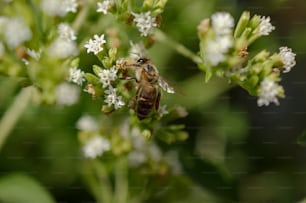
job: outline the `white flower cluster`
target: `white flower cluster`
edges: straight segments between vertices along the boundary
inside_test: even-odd
[[[276,104],[277,105],[279,105],[279,101],[278,101],[277,97],[279,93],[279,85],[275,82],[271,80],[268,78],[264,78],[264,79],[260,84],[259,93],[258,95],[259,97],[257,101],[258,106],[263,106],[263,105],[267,106],[272,102]]]
[[[287,47],[281,47],[279,48],[280,52],[279,55],[280,53],[281,60],[284,65],[284,67],[283,65],[284,69],[283,72],[286,73],[290,71],[296,64],[295,58],[296,54],[291,51],[293,50]]]
[[[69,69],[69,73],[67,81],[68,80],[70,82],[72,82],[78,85],[82,85],[82,84],[84,80],[83,75],[84,77],[84,72],[81,70],[75,67],[73,67]]]
[[[97,157],[102,155],[105,151],[109,151],[111,149],[111,145],[108,139],[99,135],[96,135],[96,136],[89,139],[85,144],[82,149],[85,157],[93,159]]]
[[[110,68],[112,69],[103,69],[99,74],[101,84],[102,82],[103,88],[109,87],[107,86],[111,86],[111,81],[112,81],[116,80],[117,76],[117,69],[114,67]]]
[[[132,13],[132,14],[134,17],[134,21],[136,24],[136,26],[141,34],[141,36],[147,37],[145,36],[147,36],[153,32],[153,28],[157,26],[156,19],[156,18],[151,16],[151,12],[149,11],[145,13],[135,14],[137,13]]]
[[[266,36],[270,34],[275,28],[270,22],[270,17],[261,16],[260,19],[259,31],[259,35],[264,36]]]
[[[14,49],[20,45],[24,42],[30,40],[32,36],[32,33],[29,27],[22,18],[18,17],[11,18],[1,17],[0,18],[0,34],[2,33],[4,37],[4,40],[10,49]]]
[[[70,26],[69,24],[65,23],[61,23],[58,27],[58,36],[51,44],[48,50],[48,53],[50,56],[62,59],[77,54],[77,46],[75,42],[76,38],[75,32],[74,31]]]
[[[75,13],[77,10],[78,4],[76,0],[51,0],[53,1],[46,0],[42,0],[41,5],[42,10],[48,15],[53,16],[59,16],[63,17],[64,16],[69,12]]]
[[[211,18],[211,24],[215,34],[215,38],[211,39],[207,42],[206,51],[206,60],[208,60],[211,65],[215,66],[219,64],[221,62],[225,61],[226,57],[225,55],[228,51],[233,45],[233,40],[232,36],[231,36],[234,25],[234,20],[232,16],[228,13],[222,12],[218,12],[214,14],[213,14]]]
[[[94,39],[90,39],[84,46],[86,49],[87,47],[87,53],[93,52],[96,56],[99,52],[103,51],[104,47],[103,49],[103,44],[107,43],[106,42],[104,38],[104,34],[100,35],[102,36],[94,35]]]
[[[118,96],[117,93],[117,89],[112,87],[113,86],[109,86],[109,89],[105,91],[106,96],[107,95],[105,100],[103,101],[109,105],[107,106],[111,106],[113,105],[115,109],[118,109],[125,105],[125,103],[122,99],[122,96]]]
[[[114,0],[105,0],[102,2],[98,2],[97,5],[98,7],[97,12],[101,12],[105,14],[105,15],[107,14],[109,9],[114,5]]]

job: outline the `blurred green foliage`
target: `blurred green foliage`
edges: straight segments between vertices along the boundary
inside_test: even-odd
[[[208,17],[215,11],[227,11],[233,14],[236,20],[243,10],[249,10],[253,13],[271,16],[276,29],[271,38],[262,40],[250,49],[255,50],[265,48],[269,50],[287,43],[296,51],[298,64],[292,75],[288,75],[283,82],[289,98],[281,101],[281,106],[258,109],[254,98],[250,99],[243,91],[231,86],[224,80],[216,78],[206,84],[203,76],[193,62],[182,56],[166,45],[158,42],[149,50],[149,54],[163,76],[172,82],[182,92],[174,95],[164,95],[163,102],[169,105],[181,105],[187,109],[189,115],[173,123],[184,123],[189,136],[188,140],[170,145],[159,143],[163,150],[173,149],[178,151],[183,165],[183,175],[178,178],[146,174],[139,177],[140,172],[136,170],[131,173],[130,182],[133,194],[140,194],[148,191],[143,191],[144,186],[148,186],[156,196],[150,198],[145,202],[176,202],[180,203],[217,202],[246,202],[250,203],[267,202],[287,203],[301,201],[306,195],[306,149],[296,144],[297,138],[301,135],[299,142],[304,144],[305,132],[302,134],[306,120],[305,113],[305,65],[306,29],[306,2],[302,0],[270,0],[250,1],[180,0],[178,1],[169,1],[163,14],[161,29],[172,39],[181,43],[191,50],[196,52],[198,45],[196,27],[203,18]],[[80,116],[88,114],[101,118],[100,101],[91,99],[88,94],[82,93],[81,99],[76,105],[69,107],[57,107],[46,105],[29,105],[0,152],[0,202],[15,193],[16,190],[25,192],[12,202],[47,202],[95,202],[83,177],[92,174],[94,179],[94,168],[82,157],[75,124]],[[23,80],[0,76],[0,115],[3,116],[24,84]],[[81,52],[80,67],[91,71],[91,65],[99,63],[96,59]],[[104,22],[98,22],[94,30],[82,29],[78,33],[80,37],[103,30],[103,25],[110,21],[106,18]],[[92,14],[89,19],[94,23],[98,14]],[[164,188],[154,185],[156,180],[165,186]],[[44,191],[48,190],[55,200]],[[13,175],[17,172],[27,175]],[[0,10],[4,3],[0,2]]]

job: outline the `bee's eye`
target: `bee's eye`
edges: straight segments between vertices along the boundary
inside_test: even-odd
[[[141,58],[137,60],[137,63],[142,64],[144,63],[144,59]]]

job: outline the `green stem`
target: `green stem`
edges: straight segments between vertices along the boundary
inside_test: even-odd
[[[77,32],[84,23],[84,22],[86,19],[88,13],[90,9],[91,3],[87,2],[88,3],[84,4],[84,7],[83,8],[78,14],[72,25],[72,28]]]
[[[21,90],[17,97],[16,97],[14,102],[10,107],[5,113],[2,118],[0,122],[0,151],[3,146],[10,133],[17,122],[25,110],[29,103],[33,94],[34,89],[35,88],[31,86]]]
[[[102,202],[105,203],[111,203],[112,201],[112,189],[111,184],[108,178],[108,174],[106,169],[104,165],[99,160],[95,160],[93,161],[93,165],[96,175],[97,173],[98,184],[98,188],[95,189],[101,192],[95,194],[99,196],[99,199],[102,199]]]
[[[156,30],[155,33],[156,39],[161,42],[168,45],[169,46],[175,50],[182,55],[190,59],[195,63],[198,64],[202,64],[203,62],[203,60],[202,59],[187,48],[181,44],[175,41],[168,37],[165,33],[160,30]]]
[[[127,164],[127,160],[124,158],[118,160],[115,166],[115,202],[118,203],[124,203],[128,202],[128,182],[127,178],[128,174],[127,173],[128,169]]]

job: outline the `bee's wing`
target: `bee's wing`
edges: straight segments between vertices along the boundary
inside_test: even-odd
[[[168,93],[172,93],[171,94],[175,93],[174,88],[169,85],[165,80],[160,77],[159,77],[158,81],[158,85],[165,91]]]

